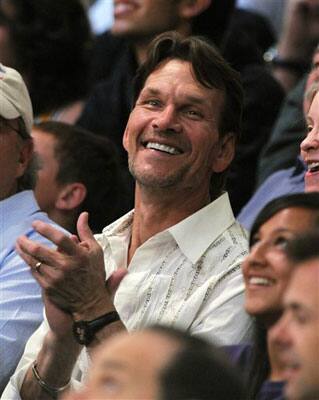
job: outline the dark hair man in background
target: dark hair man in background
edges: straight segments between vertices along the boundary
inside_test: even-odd
[[[288,400],[314,400],[319,398],[319,370],[318,366],[319,348],[319,237],[319,229],[297,238],[288,245],[287,252],[290,259],[296,267],[284,297],[285,311],[280,321],[272,329],[271,333],[278,347],[281,361],[285,368],[287,381],[285,391]]]
[[[40,166],[35,191],[35,195],[42,210],[48,213],[50,218],[72,233],[76,232],[76,222],[81,211],[88,211],[90,218],[90,227],[94,233],[101,232],[103,228],[124,213],[121,206],[126,199],[125,190],[120,172],[117,154],[113,144],[106,138],[97,136],[77,126],[52,121],[35,124],[32,130],[32,135]]]
[[[97,348],[93,358],[88,380],[81,391],[74,391],[62,399],[67,400],[79,400],[116,399],[135,400],[139,399],[156,400],[188,399],[205,400],[244,400],[242,383],[238,372],[226,362],[216,347],[197,337],[190,336],[188,333],[164,326],[154,326],[129,334],[119,334]]]

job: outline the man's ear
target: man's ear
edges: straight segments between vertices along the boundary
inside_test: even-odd
[[[218,144],[217,153],[214,159],[212,168],[213,172],[218,173],[222,172],[227,169],[234,157],[235,153],[235,135],[231,132],[226,134],[220,138]]]
[[[123,146],[126,151],[128,151],[128,143],[129,139],[128,136],[129,136],[128,132],[128,128],[126,126],[126,129],[125,129],[122,141]]]
[[[212,1],[216,1],[214,0],[181,0],[179,7],[179,14],[181,18],[190,19],[200,14],[210,6]]]
[[[74,183],[65,184],[61,190],[56,201],[55,208],[62,210],[73,210],[79,207],[84,200],[87,194],[87,190],[84,184],[79,182],[72,182]]]
[[[17,178],[21,177],[25,172],[33,156],[33,141],[28,139],[29,140],[24,140],[19,151],[19,155],[17,169]]]

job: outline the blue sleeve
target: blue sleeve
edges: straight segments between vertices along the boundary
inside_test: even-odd
[[[14,371],[17,364],[23,352],[26,341],[43,320],[43,304],[41,294],[41,288],[33,277],[30,271],[30,267],[23,261],[13,248],[5,258],[1,266],[0,297],[0,393],[2,392],[7,382]],[[31,239],[43,244],[52,245],[44,238],[33,231],[27,236]]]

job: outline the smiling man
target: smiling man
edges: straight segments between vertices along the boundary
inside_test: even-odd
[[[236,138],[239,133],[242,104],[242,91],[237,75],[210,45],[198,38],[183,39],[176,34],[165,34],[158,37],[151,46],[147,58],[135,79],[135,103],[124,134],[124,147],[128,151],[130,169],[136,181],[135,209],[105,229],[94,238],[87,225],[87,215],[82,213],[77,224],[80,243],[39,222],[35,226],[38,231],[58,245],[58,251],[52,251],[23,237],[18,240],[20,254],[31,267],[41,262],[41,273],[31,270],[44,290],[48,323],[42,326],[29,342],[26,352],[6,394],[7,398],[21,390],[23,399],[54,397],[64,389],[73,373],[82,380],[86,373],[86,351],[80,354],[81,362],[76,363],[81,348],[78,343],[86,346],[89,351],[100,341],[123,329],[134,330],[156,323],[174,326],[221,343],[236,343],[246,340],[250,330],[250,321],[243,309],[243,284],[240,267],[243,258],[247,251],[247,240],[244,232],[234,218],[227,195],[223,190],[225,173],[234,155]],[[110,294],[119,283],[114,299]],[[109,280],[109,292],[105,288],[105,280]]]
[[[298,238],[288,246],[288,255],[296,268],[284,297],[285,311],[280,321],[272,329],[271,333],[278,348],[281,360],[285,368],[286,383],[285,393],[288,400],[314,400],[319,399],[319,370],[318,366],[319,354],[319,252],[318,248],[319,236],[318,230]]]

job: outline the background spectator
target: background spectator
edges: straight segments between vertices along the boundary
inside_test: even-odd
[[[31,101],[25,85],[20,74],[16,70],[0,65],[0,239],[0,280],[1,284],[0,307],[0,395],[3,390],[15,368],[22,353],[27,340],[43,319],[43,304],[41,294],[41,288],[31,274],[29,266],[20,258],[15,245],[18,237],[23,234],[40,244],[51,245],[49,241],[37,233],[31,224],[37,219],[54,225],[45,213],[41,211],[34,197],[33,191],[36,179],[36,164],[34,160],[32,139],[30,135],[33,119]],[[54,224],[56,228],[60,228]]]
[[[114,221],[127,210],[125,189],[120,172],[116,150],[111,142],[105,138],[94,135],[78,127],[54,121],[50,121],[34,125],[32,133],[36,151],[40,164],[35,192],[36,197],[41,209],[48,213],[51,219],[58,223],[70,232],[76,232],[76,222],[81,211],[89,211],[90,226],[93,232],[101,232],[104,227]]]
[[[91,43],[91,38],[89,24],[84,8],[79,0],[1,0],[0,5],[0,29],[2,33],[0,44],[0,62],[15,68],[22,74],[28,87],[36,120],[57,119],[69,122],[75,122],[82,109],[84,100],[88,93],[89,87],[89,58]]]
[[[84,388],[79,392],[74,392],[65,396],[64,400],[129,399],[159,400],[186,399],[206,400],[210,399],[219,400],[237,400],[244,399],[243,392],[243,386],[237,374],[222,356],[218,349],[199,338],[194,338],[187,333],[163,326],[156,326],[130,334],[119,334],[102,344],[95,353],[88,380]]]
[[[319,229],[311,233],[300,236],[290,243],[287,249],[288,256],[295,269],[284,297],[285,312],[280,321],[272,329],[271,334],[276,345],[285,369],[287,380],[285,391],[286,398],[290,400],[307,400],[319,398],[319,371],[318,367],[319,331],[319,253],[318,249],[319,237]],[[319,222],[317,218],[317,228]]]
[[[299,234],[305,232],[315,226],[319,218],[319,193],[309,193],[307,194],[297,194],[281,197],[270,202],[258,215],[251,230],[250,239],[250,252],[244,261],[242,268],[246,287],[245,298],[245,308],[248,313],[255,318],[255,335],[253,345],[244,345],[234,346],[229,349],[232,359],[245,371],[248,390],[248,396],[249,400],[265,398],[273,400],[283,397],[283,382],[285,378],[284,370],[269,331],[281,316],[283,309],[283,298],[292,270],[291,265],[288,261],[285,253],[285,249],[288,242]]]

